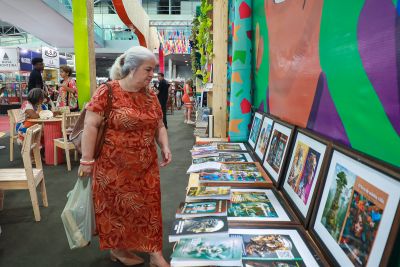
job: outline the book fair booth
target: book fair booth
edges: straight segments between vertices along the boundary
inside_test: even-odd
[[[398,61],[399,57],[396,41],[398,34],[395,22],[399,17],[399,3],[384,1],[349,3],[344,11],[341,3],[334,1],[223,1],[204,1],[193,26],[198,28],[192,34],[194,57],[200,57],[197,66],[193,66],[203,93],[207,93],[207,107],[199,108],[195,133],[196,143],[191,150],[192,164],[188,170],[189,179],[185,202],[179,203],[173,228],[169,236],[170,242],[177,242],[170,263],[174,266],[399,266],[400,170],[400,101]],[[204,32],[204,24],[211,21],[214,31]],[[206,121],[210,111],[215,121]],[[208,133],[200,131],[201,126],[207,128]]]
[[[2,47],[0,50],[0,87],[1,91],[0,106],[0,114],[5,114],[8,109],[12,109],[19,108],[22,102],[26,99],[29,77],[30,73],[33,68],[31,61],[34,57],[39,57],[43,58],[45,67],[43,71],[43,80],[50,90],[55,89],[59,81],[59,66],[67,63],[66,57],[60,57],[59,53],[56,49],[47,47],[41,47],[41,49],[35,50],[31,50],[19,48],[6,48]]]

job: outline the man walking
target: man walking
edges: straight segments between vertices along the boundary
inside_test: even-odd
[[[167,116],[166,112],[167,108],[167,103],[169,91],[169,86],[170,86],[166,80],[164,78],[164,73],[158,73],[158,78],[159,82],[158,89],[158,99],[162,109],[163,115],[163,121],[166,128],[167,129],[168,129],[167,122]]]

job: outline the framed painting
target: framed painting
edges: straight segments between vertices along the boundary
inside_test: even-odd
[[[260,160],[260,162],[262,162],[267,149],[268,142],[271,134],[274,121],[270,117],[266,116],[265,115],[262,121],[260,132],[255,148],[255,153],[258,157]]]
[[[279,193],[273,189],[237,189],[231,188],[231,198],[228,206],[228,210],[227,214],[229,223],[233,226],[242,225],[250,226],[251,225],[257,225],[261,224],[264,225],[268,222],[268,225],[274,224],[278,225],[287,224],[299,224],[295,216],[294,217],[291,210],[287,205],[287,204]]]
[[[243,242],[242,260],[245,267],[274,266],[304,266],[308,267],[323,266],[328,266],[327,263],[319,250],[315,247],[307,234],[299,227],[294,226],[290,227],[268,227],[267,229],[249,228],[230,228],[229,233],[230,237],[237,237],[242,238]]]
[[[263,166],[266,170],[274,184],[278,186],[281,178],[289,149],[293,132],[295,127],[285,123],[275,121],[273,126],[271,135],[270,139],[268,143],[266,154],[263,162]]]
[[[302,130],[297,131],[293,140],[293,145],[290,153],[288,166],[284,175],[282,186],[282,190],[288,200],[306,228],[311,217],[312,209],[318,191],[318,187],[321,180],[322,170],[325,164],[329,147],[328,141],[316,136],[308,131]]]
[[[261,113],[257,112],[254,115],[254,117],[248,140],[248,142],[252,149],[254,150],[257,140],[259,132],[261,125],[263,115]]]
[[[310,229],[315,238],[325,250],[329,258],[335,265],[346,266],[386,266],[396,238],[399,228],[400,211],[399,207],[400,193],[400,172],[391,169],[350,151],[334,146],[330,159],[329,167],[325,173],[323,183],[320,188],[319,197],[313,216]]]

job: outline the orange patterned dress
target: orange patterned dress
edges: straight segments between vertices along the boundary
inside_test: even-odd
[[[105,142],[100,156],[96,161],[93,178],[93,191],[96,225],[100,240],[100,249],[131,249],[144,252],[154,252],[162,250],[162,226],[161,203],[160,180],[155,137],[157,129],[162,125],[162,112],[156,95],[150,92],[148,96],[145,91],[135,92],[125,92],[119,85],[118,81],[112,81],[113,97],[112,108],[108,122],[108,126],[105,137]],[[107,104],[108,87],[103,84],[95,93],[87,107],[88,110],[99,113],[104,111]]]

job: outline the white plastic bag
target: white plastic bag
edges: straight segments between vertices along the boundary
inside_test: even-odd
[[[89,244],[93,233],[95,229],[94,213],[91,186],[91,178],[83,179],[78,178],[78,179],[72,191],[67,194],[68,200],[66,205],[61,215],[70,248],[73,249],[84,247]],[[86,187],[84,184],[86,179],[87,181]]]

